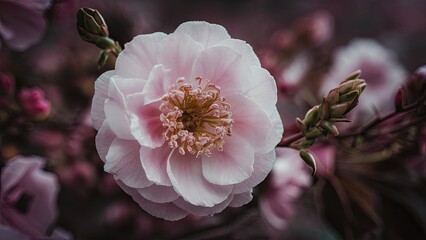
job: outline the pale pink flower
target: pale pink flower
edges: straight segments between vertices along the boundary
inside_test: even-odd
[[[1,171],[0,214],[0,224],[9,226],[15,229],[16,231],[34,238],[40,238],[46,235],[49,228],[54,222],[57,214],[56,201],[58,190],[58,185],[56,177],[51,173],[46,172],[41,169],[44,164],[43,158],[35,157],[26,157],[18,156],[9,160]],[[6,232],[4,229],[0,231],[0,236],[5,237]]]
[[[310,186],[312,179],[310,175],[311,171],[299,156],[299,151],[291,148],[276,148],[277,158],[270,175],[269,184],[267,190],[260,198],[260,208],[262,214],[270,225],[277,229],[285,229],[288,224],[288,222],[295,212],[294,204],[301,195],[303,191],[303,188]]]
[[[349,45],[338,50],[335,55],[334,64],[329,73],[326,77],[320,90],[320,97],[325,96],[330,90],[334,88],[349,74],[359,69],[362,71],[361,77],[366,80],[367,86],[360,98],[358,106],[350,113],[350,119],[360,124],[364,123],[374,118],[375,114],[374,107],[378,110],[380,114],[384,114],[393,109],[394,105],[393,100],[396,93],[406,79],[406,71],[397,60],[395,53],[391,50],[384,47],[374,40],[366,39],[357,39],[352,41]]]
[[[0,37],[6,44],[10,48],[14,50],[21,51],[25,50],[40,41],[44,33],[47,24],[44,15],[44,11],[50,6],[51,0],[27,0],[23,1],[11,0],[0,0]]]
[[[35,87],[30,89],[26,88],[20,90],[19,95],[19,99],[23,108],[24,112],[32,118],[37,119],[42,119],[46,118],[49,114],[51,109],[51,104],[46,98],[45,100],[44,92],[43,90],[37,87]]]
[[[238,39],[232,39],[222,26],[201,22],[188,22],[181,25],[172,34],[156,33],[138,36],[125,46],[125,50],[118,57],[115,70],[106,72],[97,79],[95,86],[95,93],[92,106],[92,123],[99,131],[96,138],[96,145],[101,158],[105,163],[104,170],[114,175],[117,182],[142,208],[152,215],[169,220],[181,219],[189,213],[202,216],[218,213],[228,206],[240,206],[250,201],[252,188],[263,180],[271,169],[275,159],[275,147],[282,137],[283,130],[282,123],[276,108],[277,91],[274,79],[260,64],[250,45]]]

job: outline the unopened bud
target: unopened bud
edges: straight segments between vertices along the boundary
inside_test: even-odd
[[[360,94],[358,90],[355,90],[351,91],[345,94],[342,94],[339,98],[339,102],[342,103],[351,102]]]
[[[9,95],[13,93],[14,89],[14,85],[15,85],[13,77],[7,74],[1,73],[0,71],[0,94],[3,95]]]
[[[307,129],[306,125],[304,123],[300,118],[296,118],[296,123],[298,124],[299,128],[302,132],[302,133],[306,133]]]
[[[302,159],[308,166],[312,168],[312,173],[313,177],[315,175],[317,170],[316,163],[314,156],[307,150],[305,149],[303,149],[299,151],[299,154]]]
[[[77,13],[77,28],[80,35],[82,39],[90,43],[96,44],[100,48],[104,50],[109,49],[114,47],[115,43],[112,39],[109,38],[109,32],[106,24],[102,16],[97,10],[89,8],[81,8]]]
[[[346,113],[349,106],[349,103],[339,103],[341,104],[337,104],[330,107],[330,113],[331,117],[343,117]]]
[[[333,88],[335,89],[332,89],[329,93],[326,98],[327,102],[331,105],[333,105],[339,102],[339,94],[340,96],[338,88]]]
[[[342,81],[342,83],[346,82],[350,80],[353,80],[359,78],[359,77],[361,74],[361,70],[357,70],[347,76],[345,79],[345,80]]]
[[[329,105],[327,101],[326,102],[326,98],[323,98],[322,102],[319,107],[319,113],[318,113],[321,120],[325,120],[329,119]]]
[[[335,136],[339,135],[339,133],[336,126],[328,121],[322,121],[321,123],[321,127],[328,132],[329,132]]]
[[[316,138],[322,135],[323,135],[322,131],[315,127],[316,128],[313,128],[306,133],[305,136],[308,139]]]
[[[39,88],[35,88],[29,89],[23,88],[19,93],[19,98],[23,111],[34,120],[43,120],[49,116],[51,109],[51,103],[45,99],[44,92]]]
[[[319,107],[318,105],[310,109],[306,114],[304,120],[303,120],[305,125],[308,129],[312,127],[312,125],[314,125],[318,117]]]

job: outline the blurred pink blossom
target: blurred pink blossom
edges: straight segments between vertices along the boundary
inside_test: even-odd
[[[7,74],[0,72],[0,92],[2,96],[6,95],[10,95],[13,93],[15,85],[15,81],[14,81],[13,77],[8,74]]]
[[[268,188],[264,194],[260,198],[260,209],[267,222],[271,224],[274,228],[282,230],[286,228],[289,220],[294,215],[294,204],[301,195],[303,191],[303,188],[310,186],[312,179],[309,168],[307,166],[299,156],[299,151],[291,148],[276,148],[277,159],[271,172]]]
[[[28,0],[24,1],[8,0],[0,0],[0,37],[10,49],[19,51],[23,51],[40,41],[44,33],[46,26],[46,20],[44,17],[44,11],[50,6],[51,0]]]
[[[46,118],[49,114],[51,109],[51,104],[46,98],[45,100],[44,92],[43,90],[37,87],[35,87],[30,89],[26,88],[20,90],[19,95],[19,99],[21,103],[23,109],[25,113],[34,119],[42,119]]]
[[[190,213],[202,216],[211,215],[220,212],[228,206],[238,207],[252,200],[251,189],[264,179],[272,167],[275,157],[275,147],[282,137],[283,130],[282,123],[275,105],[277,100],[277,91],[274,79],[260,64],[250,45],[241,40],[231,38],[225,29],[221,26],[204,22],[188,22],[180,25],[173,34],[156,33],[138,36],[125,46],[125,50],[118,57],[115,70],[106,72],[97,79],[92,108],[92,121],[95,128],[99,130],[96,139],[97,148],[101,158],[105,163],[104,170],[114,175],[117,182],[142,208],[152,215],[169,220],[181,219]]]
[[[44,163],[43,159],[36,157],[26,157],[18,156],[9,160],[2,170],[1,175],[0,217],[0,224],[12,227],[23,234],[36,238],[40,238],[48,234],[49,227],[54,223],[57,214],[56,203],[56,199],[58,191],[58,184],[55,175],[42,170]],[[3,227],[0,234],[6,234]]]
[[[340,49],[335,53],[334,64],[329,73],[325,78],[322,86],[320,90],[320,96],[325,96],[331,89],[335,87],[350,73],[359,69],[363,72],[361,76],[366,81],[367,87],[360,98],[359,105],[349,114],[349,118],[359,125],[368,121],[375,117],[375,113],[374,108],[376,108],[380,114],[384,114],[393,109],[394,105],[393,100],[396,93],[406,78],[406,72],[403,66],[398,62],[394,52],[384,47],[374,40],[368,39],[357,39],[352,41],[349,45]]]

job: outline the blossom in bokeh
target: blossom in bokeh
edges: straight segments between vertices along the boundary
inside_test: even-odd
[[[300,159],[298,150],[287,148],[277,148],[277,159],[271,172],[269,183],[267,190],[260,198],[260,208],[263,215],[267,221],[272,226],[277,229],[284,229],[287,225],[290,219],[294,214],[294,204],[301,195],[303,191],[303,188],[310,186],[312,177],[310,175],[310,171],[306,164]]]
[[[44,33],[47,23],[44,17],[44,11],[50,6],[51,0],[34,0],[22,1],[0,0],[0,15],[1,19],[0,28],[0,37],[8,47],[14,50],[23,51],[40,41]]]
[[[10,75],[0,72],[0,92],[3,96],[12,94],[14,90],[14,87],[15,83],[13,77],[10,76]]]
[[[274,79],[260,64],[251,47],[243,41],[231,38],[225,29],[221,26],[204,22],[187,22],[179,26],[173,34],[156,33],[138,36],[125,46],[125,50],[118,57],[115,70],[109,71],[99,77],[95,85],[95,94],[92,105],[92,123],[99,131],[96,138],[97,149],[101,158],[105,163],[104,170],[114,175],[117,182],[142,208],[152,215],[169,220],[181,219],[190,213],[197,215],[212,215],[221,211],[228,206],[240,206],[250,201],[252,188],[263,180],[271,169],[275,160],[275,147],[282,137],[283,127],[275,105],[277,100],[277,91]]]
[[[44,237],[55,220],[57,214],[56,205],[56,201],[58,190],[57,178],[51,173],[46,172],[41,169],[44,164],[43,158],[35,157],[24,157],[18,156],[9,160],[2,170],[1,175],[0,216],[0,224],[12,227],[23,234],[28,235],[34,238]],[[4,238],[7,231],[2,227],[0,232]]]
[[[45,100],[44,92],[43,90],[37,87],[29,89],[25,88],[20,90],[19,94],[19,98],[23,109],[25,113],[29,116],[34,119],[39,120],[46,118],[49,114],[51,109],[51,104],[46,98]]]
[[[324,96],[335,86],[349,73],[359,69],[362,71],[362,77],[366,80],[367,86],[360,101],[358,106],[349,114],[349,118],[357,123],[364,123],[375,117],[375,107],[380,114],[384,114],[393,109],[393,98],[406,77],[406,71],[398,62],[394,53],[389,49],[387,49],[374,40],[366,39],[355,39],[348,46],[340,49],[335,53],[334,64],[325,79],[320,90],[320,97]]]

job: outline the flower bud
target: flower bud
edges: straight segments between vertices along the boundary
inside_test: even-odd
[[[351,80],[358,79],[361,74],[361,69],[360,71],[359,69],[355,71],[347,76],[341,83],[347,82],[347,81]]]
[[[312,168],[312,173],[313,177],[315,175],[317,170],[316,163],[314,156],[307,150],[305,149],[303,149],[299,151],[299,153],[300,157],[304,160],[306,164]]]
[[[322,121],[321,123],[321,127],[325,128],[323,129],[331,133],[335,136],[339,135],[339,133],[336,126],[328,121]]]
[[[14,87],[14,81],[13,77],[7,74],[1,73],[0,71],[0,94],[3,95],[9,95],[13,93]]]
[[[113,40],[108,37],[109,33],[108,28],[103,18],[100,13],[96,10],[89,8],[81,8],[77,13],[77,28],[80,35],[82,39],[90,43],[96,44],[99,48],[104,49],[109,49],[114,47],[115,43]]]
[[[34,120],[43,120],[48,117],[51,110],[51,103],[45,99],[43,90],[36,88],[29,89],[23,88],[19,93],[19,98],[23,111]]]
[[[317,106],[315,106],[308,111],[305,116],[304,121],[305,126],[309,129],[313,125],[314,125],[318,117],[319,108],[318,104]]]
[[[339,99],[339,95],[340,95],[338,88],[333,88],[335,89],[332,89],[329,93],[326,98],[327,102],[331,105],[338,103]]]
[[[330,107],[330,113],[331,117],[343,117],[347,112],[348,106],[349,108],[349,103],[345,103],[347,102],[343,103],[342,103],[334,105]]]

